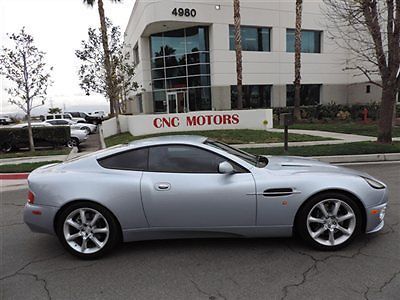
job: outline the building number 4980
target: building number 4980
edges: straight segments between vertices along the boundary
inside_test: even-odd
[[[172,12],[172,13],[174,16],[178,16],[183,17],[183,16],[188,17],[195,17],[197,13],[195,9],[191,9],[187,8],[186,9],[182,8],[174,8]]]

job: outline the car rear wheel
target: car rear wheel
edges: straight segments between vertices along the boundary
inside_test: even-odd
[[[296,228],[299,232],[302,238],[309,244],[315,248],[329,251],[341,249],[349,244],[361,230],[362,222],[362,215],[360,209],[355,201],[346,195],[337,193],[325,193],[312,198],[302,207],[297,220]]]
[[[68,252],[80,258],[87,259],[94,259],[103,256],[115,246],[119,240],[119,227],[114,217],[108,210],[101,206],[94,203],[86,202],[80,202],[67,207],[59,216],[56,227],[57,235],[61,242]]]

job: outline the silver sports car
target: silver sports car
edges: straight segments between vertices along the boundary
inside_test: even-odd
[[[336,250],[350,243],[357,234],[376,232],[384,226],[384,217],[389,193],[385,184],[367,174],[309,159],[295,157],[255,156],[236,149],[217,141],[197,136],[170,136],[143,140],[106,149],[71,161],[39,168],[30,174],[28,200],[24,212],[24,220],[32,231],[55,234],[70,253],[82,258],[96,258],[111,250],[118,242],[156,239],[220,237],[285,237],[296,233],[312,246],[324,250]]]

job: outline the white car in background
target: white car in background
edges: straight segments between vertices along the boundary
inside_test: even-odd
[[[103,119],[107,116],[106,115],[105,111],[99,110],[101,111],[95,111],[91,113],[89,113],[90,116],[97,117]]]
[[[48,123],[55,126],[69,126],[74,129],[78,129],[83,130],[87,132],[87,134],[95,133],[97,129],[97,126],[93,124],[87,123],[77,123],[68,119],[54,119],[52,120],[48,120],[44,121],[44,123]]]
[[[74,117],[69,113],[63,113],[61,114],[48,114],[43,117],[43,121],[49,120],[62,119],[68,119],[73,121],[77,123],[85,123],[87,122],[85,118],[79,117]]]
[[[86,131],[85,130],[77,129],[71,127],[70,130],[70,139],[67,143],[66,146],[70,148],[77,147],[82,143],[88,139],[88,135]],[[45,122],[36,123],[34,122],[30,124],[33,127],[49,127],[53,126],[52,124]],[[12,128],[26,128],[28,127],[28,123],[23,123],[12,126]]]

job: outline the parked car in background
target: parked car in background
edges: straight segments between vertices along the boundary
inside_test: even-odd
[[[12,120],[9,116],[1,116],[0,119],[0,125],[8,125],[14,122]]]
[[[95,133],[97,129],[97,126],[93,124],[85,123],[77,123],[71,120],[67,119],[55,119],[53,120],[46,120],[45,123],[48,123],[55,126],[69,126],[74,129],[78,129],[83,130],[87,132],[87,134]]]
[[[102,120],[107,117],[106,116],[106,115],[105,111],[101,110],[97,111],[95,111],[91,113],[90,114],[89,112],[90,116],[101,118]]]
[[[88,134],[86,130],[82,130],[78,128],[74,128],[70,127],[70,138],[68,142],[64,145],[70,148],[77,147],[82,143],[88,139]],[[39,123],[31,123],[32,128],[33,127],[50,127],[55,126],[50,123],[46,122],[41,122]],[[12,128],[27,128],[29,124],[25,123],[23,123],[12,126]],[[54,121],[56,120],[51,120]],[[69,125],[64,125],[67,126]]]
[[[78,117],[74,117],[69,113],[65,113],[61,114],[48,114],[44,116],[43,115],[42,121],[60,119],[66,119],[79,123],[86,123],[86,121],[84,118]]]
[[[103,119],[103,118],[100,117],[95,115],[93,116],[88,114],[84,112],[66,112],[69,114],[74,118],[81,118],[85,119],[87,123],[90,123],[96,125],[101,123]]]

